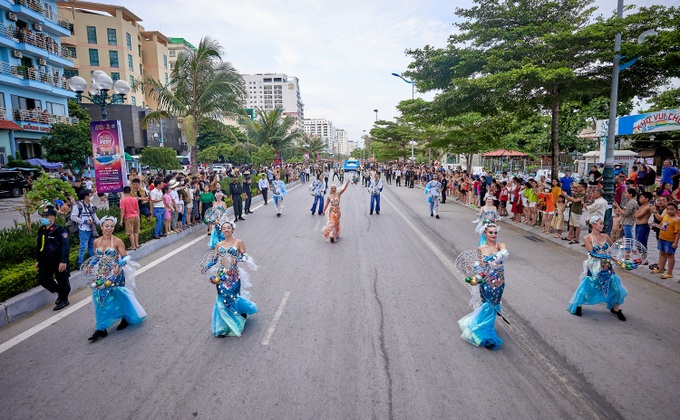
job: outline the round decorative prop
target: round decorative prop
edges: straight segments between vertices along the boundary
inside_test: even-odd
[[[214,223],[219,221],[222,216],[224,212],[222,209],[218,208],[211,208],[207,210],[206,210],[205,214],[204,219],[207,223]]]
[[[463,275],[468,276],[475,274],[478,270],[479,265],[481,261],[481,256],[478,250],[469,250],[463,252],[457,257],[455,262],[455,266]]]
[[[82,273],[89,284],[91,288],[102,289],[114,286],[122,270],[117,261],[109,257],[103,256],[101,257],[93,257],[89,258],[83,262],[80,268]]]
[[[637,240],[630,238],[621,238],[614,243],[609,249],[609,253],[613,260],[622,268],[629,270],[635,269],[647,259],[647,249]]]

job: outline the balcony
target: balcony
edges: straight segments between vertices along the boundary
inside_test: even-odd
[[[75,117],[64,116],[51,114],[46,110],[34,109],[35,110],[19,109],[12,109],[12,114],[15,121],[20,122],[27,122],[53,125],[58,123],[71,125],[78,123],[78,119]]]
[[[72,35],[72,24],[64,18],[60,16],[56,13],[51,10],[46,8],[43,12],[43,16],[49,21],[56,23],[59,26],[67,30]]]
[[[8,0],[11,2],[15,4],[21,5],[30,9],[40,14],[44,13],[43,12],[43,9],[40,3],[40,1],[36,0]]]
[[[16,29],[12,26],[1,25],[0,28],[0,35],[10,38],[19,42],[25,43],[45,51],[53,55],[66,60],[72,61],[74,57],[71,52],[58,43],[53,38],[45,36],[43,33],[37,32],[37,33],[27,28]]]

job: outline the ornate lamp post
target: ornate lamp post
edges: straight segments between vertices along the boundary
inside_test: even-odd
[[[111,104],[120,104],[125,100],[125,96],[130,90],[130,86],[126,81],[122,80],[113,81],[111,77],[101,70],[95,70],[92,74],[92,82],[89,89],[88,94],[83,94],[87,88],[87,84],[86,80],[78,76],[71,77],[68,81],[69,88],[76,93],[76,97],[79,102],[84,98],[88,99],[95,104],[100,105],[102,118],[103,120],[107,119],[106,105]],[[110,94],[111,88],[116,93]]]

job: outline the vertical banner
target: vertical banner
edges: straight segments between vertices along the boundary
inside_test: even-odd
[[[91,131],[92,147],[94,159],[94,169],[96,181],[96,188],[98,193],[103,193],[122,192],[126,175],[125,159],[121,127],[119,120],[110,120],[106,121],[91,121]]]

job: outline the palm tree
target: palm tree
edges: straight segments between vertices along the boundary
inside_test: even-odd
[[[318,154],[323,153],[328,151],[326,144],[321,137],[312,135],[304,134],[299,149],[301,151],[308,154],[310,159],[315,159]]]
[[[256,108],[256,120],[245,122],[246,133],[253,143],[259,146],[266,144],[272,145],[277,155],[284,149],[289,146],[296,145],[295,142],[303,137],[303,132],[294,126],[296,121],[294,117],[288,116],[282,117],[282,109],[276,109],[268,112],[260,108]]]
[[[209,37],[203,37],[195,51],[179,54],[168,85],[162,85],[159,81],[147,76],[141,82],[141,89],[158,101],[158,109],[147,114],[142,120],[143,126],[150,122],[177,116],[179,128],[191,149],[191,171],[196,174],[198,165],[197,148],[198,121],[204,118],[218,119],[230,116],[234,116],[242,110],[242,103],[246,93],[244,80],[234,67],[229,63],[222,61],[221,56],[223,50],[219,42]]]

